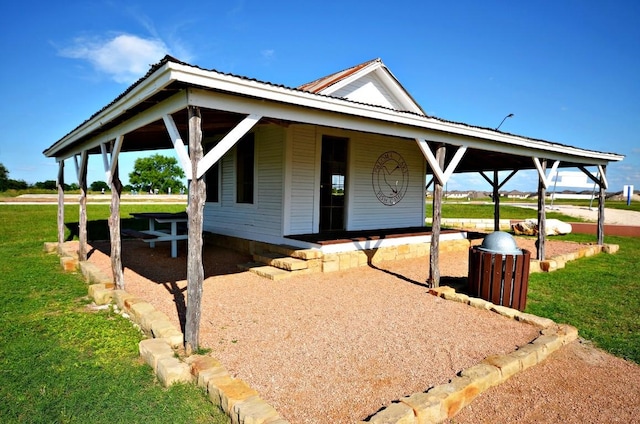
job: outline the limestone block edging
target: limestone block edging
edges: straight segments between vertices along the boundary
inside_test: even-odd
[[[168,317],[151,304],[123,290],[115,290],[113,282],[91,263],[78,261],[77,253],[67,246],[55,243],[45,243],[44,251],[48,253],[57,253],[61,259],[61,265],[65,271],[80,271],[88,285],[88,294],[97,305],[112,304],[113,310],[129,320],[145,334],[150,337],[139,342],[139,355],[153,370],[161,384],[166,387],[176,383],[194,383],[204,388],[213,404],[221,407],[230,418],[233,424],[288,424],[273,407],[261,398],[258,393],[242,380],[232,377],[222,365],[213,357],[201,355],[192,355],[188,357],[181,357],[179,353],[183,343],[183,333],[173,325]]]
[[[558,324],[551,320],[505,307],[457,293],[451,287],[443,286],[429,290],[430,294],[449,300],[460,302],[482,309],[487,309],[509,318],[540,327],[540,335],[529,343],[508,354],[502,355],[490,355],[481,362],[460,372],[447,383],[432,387],[424,392],[415,393],[400,399],[373,415],[367,422],[375,424],[422,424],[439,423],[453,417],[463,408],[468,405],[482,392],[505,381],[511,377],[545,360],[549,355],[563,346],[577,339],[578,330],[570,325]]]

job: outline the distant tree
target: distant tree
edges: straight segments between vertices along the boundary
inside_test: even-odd
[[[66,191],[76,191],[80,189],[79,184],[77,183],[72,183],[70,184],[65,184],[63,185],[63,189]]]
[[[102,181],[96,181],[92,182],[89,188],[89,190],[98,192],[103,190],[108,191],[109,187],[106,182]]]
[[[29,184],[23,180],[15,180],[9,178],[9,172],[7,168],[0,162],[0,193],[9,190],[24,190],[29,188]]]
[[[45,180],[47,181],[40,182],[36,182],[34,185],[35,188],[49,190],[56,190],[57,188],[57,184],[55,180]]]
[[[28,183],[27,182],[23,180],[19,180],[9,179],[7,185],[7,189],[12,190],[25,190],[29,188],[30,187]]]
[[[5,166],[1,163],[0,164],[0,191],[5,191],[9,189],[9,172]]]
[[[179,167],[176,159],[158,154],[148,157],[136,159],[133,172],[129,173],[129,180],[134,189],[142,192],[157,191],[161,193],[167,193],[170,188],[172,193],[176,193],[185,188],[184,185],[180,179],[185,177],[184,171]]]

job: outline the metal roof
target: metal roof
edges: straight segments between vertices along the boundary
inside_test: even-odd
[[[401,111],[320,94],[314,92],[379,60],[375,59],[296,88],[191,65],[166,55],[159,63],[152,65],[148,73],[111,102],[43,152],[47,156],[63,160],[84,150],[94,153],[100,152],[100,144],[115,138],[114,134],[125,135],[124,151],[171,148],[172,144],[162,120],[163,114],[172,114],[180,131],[186,131],[186,108],[189,104],[202,106],[203,132],[222,131],[231,128],[248,114],[258,111],[264,122],[278,122],[284,125],[295,122],[344,128],[350,130],[377,133],[410,140],[418,138],[432,142],[467,147],[467,152],[458,167],[457,172],[488,170],[534,169],[531,156],[562,161],[560,167],[583,165],[605,165],[609,162],[623,159],[622,155],[585,149],[447,120],[414,112]],[[454,153],[448,150],[448,157]]]

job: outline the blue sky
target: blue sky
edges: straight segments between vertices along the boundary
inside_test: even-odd
[[[293,87],[379,56],[428,114],[473,125],[495,127],[509,113],[515,114],[500,127],[503,131],[594,150],[624,154],[626,159],[607,168],[611,191],[621,191],[624,184],[640,185],[640,1],[557,0],[520,2],[506,1],[410,1],[381,2],[361,1],[287,2],[243,1],[180,3],[160,0],[152,1],[77,1],[3,4],[0,8],[0,47],[4,56],[0,71],[3,99],[0,115],[0,162],[8,168],[11,178],[32,182],[56,179],[56,161],[44,157],[41,152],[110,102],[167,53],[192,64]],[[491,189],[479,175],[456,176],[448,185],[448,189]],[[503,188],[535,192],[537,186],[535,174],[520,172]],[[88,181],[105,180],[101,157],[90,158]],[[121,172],[125,183],[135,157],[128,154],[121,159]],[[65,181],[76,181],[74,166],[67,163]]]

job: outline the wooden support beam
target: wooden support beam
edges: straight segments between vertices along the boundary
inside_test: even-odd
[[[537,260],[544,260],[545,258],[546,225],[546,207],[545,203],[546,199],[546,190],[548,183],[546,180],[546,170],[547,160],[543,159],[540,163],[538,186],[538,232],[536,244],[537,252]]]
[[[499,231],[500,227],[499,225],[500,217],[500,199],[499,192],[498,175],[498,171],[494,169],[493,174],[493,179],[494,183],[492,184],[493,188],[494,213],[494,231]]]
[[[188,244],[187,267],[187,304],[185,328],[185,346],[186,354],[189,355],[199,347],[199,330],[201,314],[202,287],[204,278],[204,271],[202,259],[203,241],[203,214],[206,197],[206,184],[204,178],[196,177],[197,165],[203,156],[201,121],[200,108],[193,106],[188,106],[189,146],[192,173],[190,177],[189,197],[187,210],[188,214]]]
[[[210,150],[198,164],[196,178],[201,178],[215,163],[219,161],[222,156],[226,153],[246,134],[258,123],[262,116],[251,114],[246,117],[227,134],[214,148]]]
[[[597,185],[606,189],[608,188],[608,182],[606,178],[605,171],[606,166],[598,165],[598,171],[596,175],[593,175],[585,166],[579,165],[578,168],[590,179]]]
[[[192,162],[189,157],[189,155],[173,118],[170,114],[164,114],[163,119],[164,123],[174,146],[179,162],[183,169],[188,179],[190,179],[192,174],[191,165],[192,167]]]
[[[604,245],[604,233],[605,211],[606,185],[607,187],[606,174],[606,166],[599,167],[600,177],[600,187],[598,201],[598,210],[597,233],[597,245]]]
[[[100,145],[105,173],[105,180],[108,186],[111,187],[112,175],[112,171],[118,164],[119,153],[120,153],[124,138],[124,135],[120,135],[116,137],[115,141],[111,141],[110,155],[105,142]]]
[[[60,246],[64,241],[65,228],[64,219],[64,160],[59,161],[59,166],[57,180],[58,203],[57,218],[57,241]]]
[[[432,234],[430,248],[429,277],[426,284],[430,287],[438,287],[440,281],[439,258],[439,241],[441,229],[442,210],[443,184],[438,177],[434,181],[432,223]],[[446,148],[444,145],[438,145],[435,156],[437,166],[441,169],[444,167]]]
[[[108,222],[109,227],[111,248],[110,252],[111,266],[114,283],[117,289],[124,290],[125,286],[122,261],[121,248],[121,231],[120,208],[122,188],[122,184],[119,175],[118,157],[124,136],[121,135],[116,138],[112,145],[110,159],[105,161],[108,180],[107,182],[111,189],[110,216]]]
[[[499,208],[500,204],[500,200],[499,191],[519,170],[513,170],[500,184],[499,180],[498,171],[494,169],[493,173],[493,177],[489,178],[484,172],[485,171],[480,171],[481,176],[492,186],[492,195],[494,202],[494,231],[499,231],[500,210]]]
[[[426,140],[420,139],[416,139],[417,143],[429,165],[432,170],[434,177],[439,181],[442,186],[446,185],[447,181],[451,176],[460,162],[466,152],[467,148],[466,146],[459,146],[450,162],[445,168],[444,158],[441,164],[431,150]]]
[[[542,161],[536,157],[532,157],[533,161],[536,168],[538,172],[539,178],[543,185],[545,190],[548,189],[551,184],[552,178],[556,173],[557,168],[560,162],[555,160],[550,171],[547,176],[546,169],[546,164],[547,160],[543,159],[545,166],[542,166]]]
[[[88,246],[87,241],[87,179],[88,157],[88,151],[84,150],[81,154],[80,164],[78,165],[76,155],[76,163],[78,176],[78,180],[80,188],[79,209],[79,236],[78,259],[81,261],[87,261]]]

